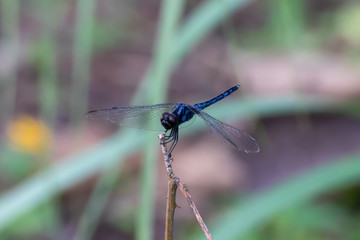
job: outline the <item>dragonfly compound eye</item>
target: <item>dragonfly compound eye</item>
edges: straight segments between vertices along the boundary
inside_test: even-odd
[[[166,112],[162,114],[161,119],[161,123],[164,128],[168,130],[173,128],[176,124],[177,123],[177,119],[175,115],[167,112]]]

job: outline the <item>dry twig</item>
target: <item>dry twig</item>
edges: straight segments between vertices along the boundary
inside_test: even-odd
[[[176,191],[178,186],[177,185],[173,180],[169,178],[168,183],[168,189],[167,202],[166,213],[165,232],[165,240],[172,240],[173,238],[173,232],[174,218],[174,214],[176,207]]]
[[[165,240],[173,240],[173,230],[174,216],[176,205],[176,191],[178,187],[183,194],[192,210],[204,233],[208,240],[213,240],[213,239],[207,228],[205,223],[202,218],[197,208],[190,195],[187,187],[173,172],[171,163],[173,159],[172,160],[171,154],[168,154],[166,145],[164,142],[165,133],[161,133],[159,136],[160,143],[164,156],[164,160],[168,175],[169,179],[168,180],[168,191],[166,216],[165,233]]]

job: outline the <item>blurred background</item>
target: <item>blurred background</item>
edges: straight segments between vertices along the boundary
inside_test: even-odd
[[[163,239],[167,177],[157,137],[159,133],[122,128],[109,122],[88,121],[84,117],[86,111],[130,104],[148,105],[165,102],[183,102],[191,104],[207,100],[237,84],[241,85],[239,90],[226,99],[210,107],[207,112],[220,120],[245,131],[258,140],[262,152],[255,154],[245,154],[218,143],[204,123],[197,120],[191,126],[181,129],[179,142],[173,154],[175,172],[188,186],[192,197],[215,239],[360,239],[360,37],[360,2],[355,0],[277,0],[257,1],[243,0],[173,1],[87,0],[0,0],[0,192],[0,239]],[[182,195],[178,192],[174,227],[175,239],[206,239]]]

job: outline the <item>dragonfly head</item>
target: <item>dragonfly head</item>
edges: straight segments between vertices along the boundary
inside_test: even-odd
[[[177,117],[175,114],[166,112],[162,114],[161,119],[161,123],[163,127],[167,130],[171,129],[175,126],[176,126],[178,122]]]

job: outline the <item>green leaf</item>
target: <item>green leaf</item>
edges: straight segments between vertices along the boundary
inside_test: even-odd
[[[209,227],[210,231],[214,228],[213,235],[214,239],[220,239],[224,240],[231,239],[239,239],[247,234],[256,227],[260,226],[280,212],[301,203],[308,201],[322,193],[336,189],[346,185],[360,181],[360,152],[353,155],[334,160],[332,163],[327,163],[305,172],[292,179],[280,184],[265,191],[250,197],[247,201],[239,203],[230,208],[227,212],[214,223],[214,227]],[[200,235],[191,239],[198,239],[202,237]]]

